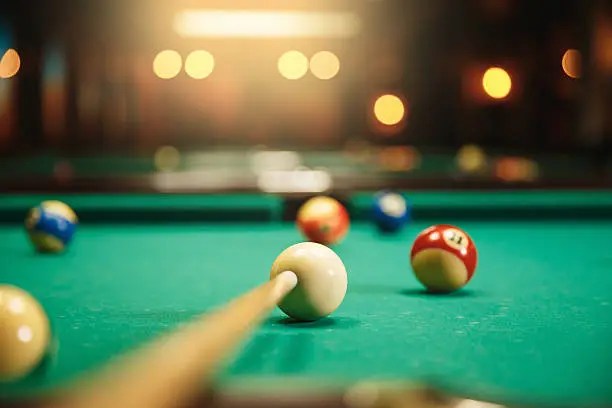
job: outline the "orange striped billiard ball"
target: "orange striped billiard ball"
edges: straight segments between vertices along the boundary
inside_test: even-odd
[[[435,225],[424,230],[417,236],[413,244],[410,256],[411,264],[414,273],[418,280],[428,289],[433,292],[444,293],[450,293],[463,287],[472,279],[477,265],[477,252],[474,242],[466,232],[457,227],[450,225]]]
[[[310,241],[330,246],[340,243],[344,238],[348,232],[350,223],[348,213],[344,206],[337,200],[330,197],[318,196],[308,200],[302,205],[298,211],[296,224],[303,235]]]

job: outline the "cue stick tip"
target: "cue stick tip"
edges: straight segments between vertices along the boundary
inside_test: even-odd
[[[276,286],[274,296],[275,294],[275,303],[279,302],[290,292],[297,286],[298,282],[297,276],[294,272],[290,271],[284,271],[275,277]]]

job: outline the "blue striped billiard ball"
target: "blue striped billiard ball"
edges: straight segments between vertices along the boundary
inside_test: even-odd
[[[381,192],[375,196],[372,209],[372,217],[374,222],[380,231],[389,233],[398,232],[407,224],[410,219],[410,209],[408,204],[402,195],[392,192]]]
[[[30,240],[38,252],[53,253],[63,252],[72,240],[77,228],[78,219],[74,211],[67,205],[59,201],[44,201],[38,206],[31,209],[26,217],[25,224]]]

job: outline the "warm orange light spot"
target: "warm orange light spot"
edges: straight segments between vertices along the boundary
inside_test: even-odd
[[[568,77],[576,79],[580,78],[581,74],[582,64],[582,58],[581,54],[578,50],[574,49],[570,49],[565,52],[562,58],[562,68],[564,72]]]
[[[516,157],[506,157],[498,160],[495,167],[495,175],[502,180],[508,182],[523,182],[534,181],[539,175],[539,166],[537,162],[526,158]]]
[[[379,97],[374,104],[374,113],[377,120],[384,125],[391,126],[397,125],[399,123],[404,119],[406,109],[401,99],[395,95],[387,94]]]
[[[302,78],[307,73],[309,64],[306,56],[301,52],[293,50],[285,53],[278,59],[278,68],[281,75],[287,79],[294,80]]]
[[[164,50],[157,54],[153,62],[153,71],[159,78],[164,79],[170,79],[176,77],[179,73],[182,67],[182,58],[180,54],[176,51],[172,50]]]
[[[8,79],[16,75],[20,69],[21,65],[21,60],[19,55],[17,51],[13,49],[8,49],[3,55],[0,61],[0,78]]]
[[[191,77],[195,79],[203,79],[211,75],[214,69],[215,65],[215,60],[212,54],[206,51],[202,50],[198,50],[190,53],[187,57],[185,61],[185,72]]]
[[[482,80],[482,85],[485,92],[493,99],[505,99],[509,94],[512,87],[512,81],[510,75],[503,69],[499,67],[491,67],[484,73]]]
[[[327,51],[322,51],[315,54],[311,59],[310,63],[310,67],[312,74],[316,77],[320,79],[325,80],[331,79],[337,75],[340,69],[340,62],[338,58],[334,53]]]

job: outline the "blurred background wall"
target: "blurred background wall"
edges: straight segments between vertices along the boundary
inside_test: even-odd
[[[39,151],[94,153],[154,154],[172,155],[172,149],[254,148],[355,152],[374,147],[385,151],[379,160],[400,171],[410,171],[424,152],[454,152],[477,168],[483,150],[503,152],[508,157],[531,154],[584,155],[585,160],[605,166],[612,139],[612,85],[612,6],[604,0],[540,2],[521,0],[309,0],[294,0],[228,1],[63,0],[57,1],[4,2],[0,14],[0,152],[6,157]]]

